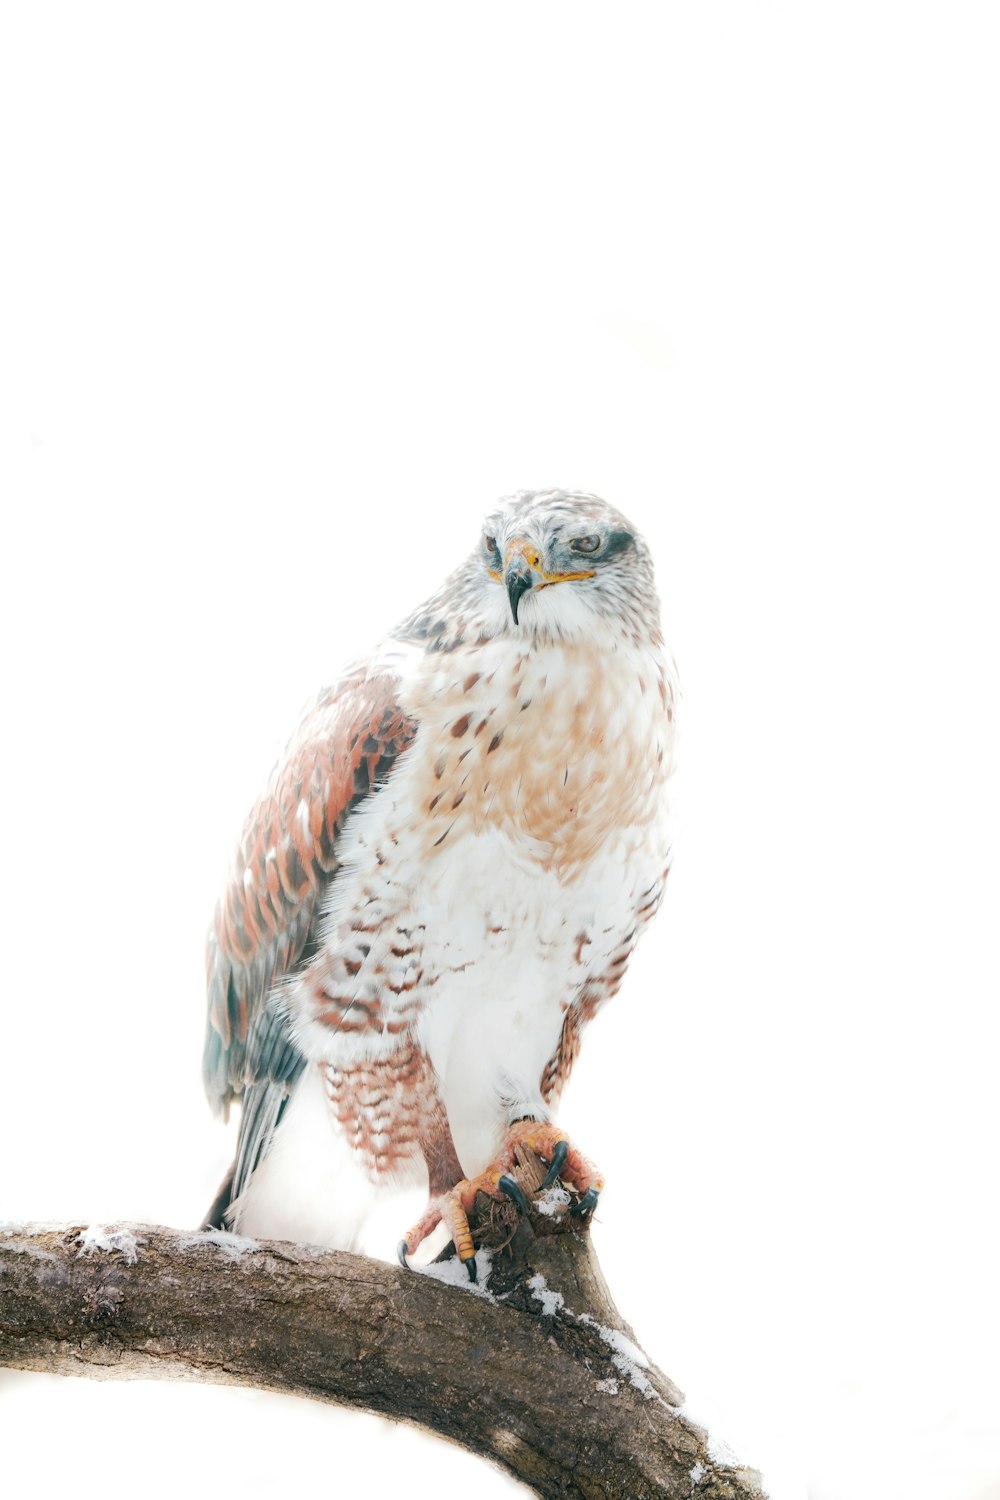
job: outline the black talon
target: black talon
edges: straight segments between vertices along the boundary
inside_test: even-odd
[[[562,1140],[557,1142],[553,1150],[550,1164],[547,1173],[540,1186],[540,1191],[544,1191],[553,1185],[559,1176],[568,1152],[568,1143]]]
[[[514,1202],[524,1216],[529,1216],[529,1203],[523,1190],[513,1177],[505,1174],[498,1179],[498,1186],[503,1193]]]
[[[399,1241],[397,1248],[397,1257],[402,1267],[409,1270],[407,1258],[408,1248],[406,1240],[403,1239]]]
[[[592,1212],[597,1205],[599,1194],[597,1190],[591,1187],[586,1192],[578,1201],[572,1205],[570,1211],[572,1215],[578,1217]]]
[[[475,1257],[474,1256],[463,1262],[466,1268],[469,1279],[473,1284],[477,1283],[478,1275]]]

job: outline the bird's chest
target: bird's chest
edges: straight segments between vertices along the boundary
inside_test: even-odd
[[[494,645],[467,653],[461,673],[447,666],[428,673],[417,689],[417,712],[423,744],[413,758],[410,796],[420,809],[425,856],[434,859],[464,839],[498,833],[508,841],[512,857],[570,880],[625,830],[650,828],[660,817],[669,767],[672,711],[659,662],[650,654],[622,649],[614,653],[565,647],[498,653]]]

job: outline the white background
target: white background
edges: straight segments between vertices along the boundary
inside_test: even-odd
[[[987,1500],[1000,1495],[996,1200],[997,794],[998,37],[993,6],[960,4],[508,4],[501,6],[8,6],[0,39],[3,719],[2,1219],[197,1221],[233,1146],[200,1097],[203,936],[237,831],[304,699],[429,591],[475,542],[480,513],[516,487],[571,485],[603,492],[649,536],[684,690],[676,866],[665,908],[616,1001],[590,1032],[562,1116],[610,1178],[595,1234],[609,1279],[644,1344],[748,1461],[763,1464],[777,1495],[825,1500]],[[184,1386],[104,1384],[0,1374],[0,1430],[6,1475],[30,1475],[35,1492],[95,1497],[123,1480],[147,1497],[237,1491],[271,1498],[291,1478],[338,1493],[436,1495],[451,1482],[500,1496],[511,1484],[473,1459],[403,1431],[278,1397]]]

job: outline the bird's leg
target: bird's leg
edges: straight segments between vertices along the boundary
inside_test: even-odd
[[[460,1260],[465,1264],[470,1280],[476,1281],[475,1251],[468,1216],[480,1191],[499,1198],[496,1181],[489,1182],[485,1180],[488,1174],[483,1174],[478,1178],[462,1180],[446,1193],[431,1199],[423,1215],[399,1243],[397,1250],[398,1259],[404,1267],[408,1265],[407,1256],[415,1251],[442,1221],[448,1226]]]
[[[527,1147],[549,1165],[539,1188],[542,1192],[560,1178],[581,1195],[570,1211],[580,1218],[591,1215],[605,1181],[595,1165],[571,1144],[562,1130],[550,1122],[527,1117],[518,1120],[508,1127],[500,1150],[486,1169],[472,1179],[463,1179],[447,1192],[431,1200],[423,1216],[399,1244],[398,1253],[401,1264],[407,1265],[406,1257],[443,1221],[450,1230],[458,1257],[466,1267],[470,1280],[476,1281],[475,1251],[468,1217],[479,1193],[497,1199],[507,1196],[526,1214],[529,1208],[528,1198],[513,1172],[517,1165],[517,1147]]]
[[[414,1251],[437,1227],[443,1216],[443,1194],[431,1198],[423,1215],[398,1244],[396,1253],[402,1267],[408,1267],[407,1255]]]

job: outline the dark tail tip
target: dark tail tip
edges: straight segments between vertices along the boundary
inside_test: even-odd
[[[224,1177],[217,1194],[201,1226],[202,1229],[224,1229],[228,1228],[225,1217],[232,1200],[232,1191],[236,1164],[235,1160]]]

